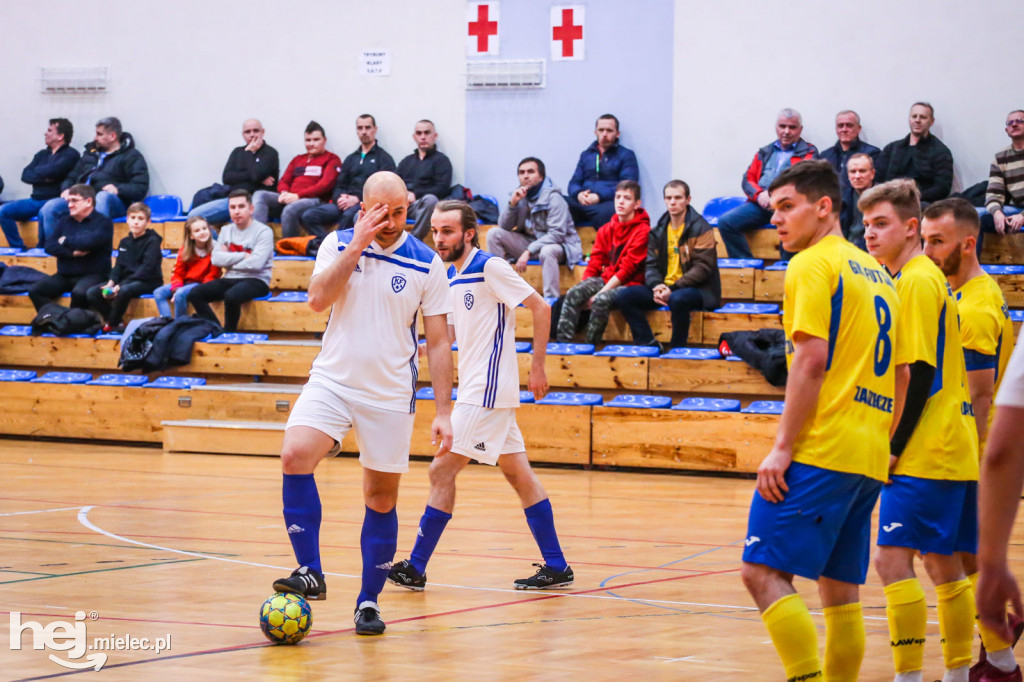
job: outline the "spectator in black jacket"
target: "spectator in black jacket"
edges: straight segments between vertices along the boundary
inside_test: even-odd
[[[438,201],[448,196],[451,190],[452,180],[452,165],[447,156],[437,150],[436,142],[438,135],[434,125],[430,120],[424,119],[416,123],[413,136],[417,149],[398,164],[397,173],[404,180],[408,190],[409,207],[406,216],[415,222],[412,232],[418,239],[423,239],[430,230],[430,218]]]
[[[847,163],[854,154],[868,154],[873,162],[881,150],[877,147],[861,140],[860,135],[862,128],[859,115],[853,110],[843,110],[836,115],[835,124],[837,139],[836,144],[831,147],[820,150],[820,158],[829,161],[839,176],[841,191],[845,193],[850,187],[847,171]]]
[[[0,205],[0,225],[10,247],[24,249],[25,245],[18,229],[17,221],[27,221],[33,219],[46,202],[59,196],[62,182],[78,162],[80,154],[70,146],[73,135],[73,125],[67,118],[50,119],[44,138],[45,148],[36,153],[30,163],[23,171],[21,178],[24,183],[32,185],[31,197],[10,202]],[[42,248],[45,243],[45,232],[42,221],[39,221],[37,247]]]
[[[47,233],[58,218],[68,213],[67,194],[70,187],[76,184],[90,185],[96,192],[95,210],[111,219],[124,216],[127,206],[134,202],[144,200],[149,188],[149,176],[147,164],[141,153],[135,148],[133,139],[129,133],[123,132],[121,122],[116,117],[107,117],[97,122],[94,141],[85,147],[85,151],[74,168],[62,183],[61,197],[47,201],[38,214]]]
[[[879,184],[898,178],[909,178],[914,180],[920,192],[922,202],[934,202],[948,197],[952,188],[953,174],[953,157],[948,147],[929,131],[935,121],[933,108],[928,102],[917,102],[911,108],[909,118],[910,132],[906,137],[887,144],[876,160],[876,171]]]
[[[193,205],[187,217],[201,216],[209,223],[222,224],[230,220],[228,205],[228,194],[234,189],[246,189],[251,195],[260,190],[275,190],[280,172],[278,151],[264,141],[265,130],[258,119],[248,119],[243,124],[243,138],[246,144],[233,149],[225,166],[222,175],[223,185],[203,189],[195,195],[200,201],[193,200]],[[220,191],[209,192],[215,189]]]
[[[363,185],[368,177],[378,171],[395,171],[396,167],[393,158],[376,143],[377,128],[374,117],[368,113],[357,117],[356,130],[361,146],[345,158],[332,195],[332,201],[312,208],[303,213],[301,219],[302,225],[310,235],[324,236],[335,227],[343,229],[353,226],[356,214],[360,211]]]
[[[102,316],[105,322],[103,332],[123,331],[123,316],[132,299],[151,293],[162,284],[162,264],[161,235],[149,228],[151,215],[149,207],[144,202],[137,202],[128,207],[126,220],[130,233],[120,241],[116,262],[106,282],[90,287],[86,293],[90,306]]]
[[[71,290],[71,307],[88,308],[87,290],[91,287],[106,281],[111,269],[111,252],[113,236],[113,225],[110,219],[95,210],[96,190],[85,184],[75,184],[66,191],[69,214],[58,219],[49,232],[45,249],[49,255],[56,257],[57,273],[41,280],[32,287],[28,295],[37,311],[47,303]]]

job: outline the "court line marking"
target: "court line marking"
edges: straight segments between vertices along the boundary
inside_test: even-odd
[[[13,512],[0,513],[0,517],[35,514],[66,511],[78,509],[79,507],[75,506],[73,507],[69,507],[40,510]]]

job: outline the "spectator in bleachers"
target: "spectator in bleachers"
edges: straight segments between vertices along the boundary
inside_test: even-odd
[[[546,170],[542,160],[528,156],[519,163],[517,174],[520,184],[511,194],[508,204],[502,211],[497,225],[487,233],[487,247],[489,252],[504,259],[515,259],[514,266],[517,272],[522,273],[526,271],[528,261],[535,258],[541,261],[544,297],[557,297],[561,294],[559,264],[567,264],[570,270],[583,259],[582,244],[572,220],[568,206],[560,191],[546,175]]]
[[[188,217],[200,216],[206,219],[207,223],[222,224],[229,221],[228,202],[228,194],[235,189],[244,189],[255,195],[256,191],[275,188],[280,172],[278,151],[264,141],[265,130],[258,119],[248,119],[243,124],[243,139],[246,144],[233,149],[225,166],[222,175],[223,185],[215,185],[203,189],[196,193]]]
[[[683,180],[672,180],[664,186],[664,199],[667,210],[650,230],[647,246],[645,285],[620,287],[616,292],[615,305],[622,313],[629,325],[634,342],[644,345],[658,346],[645,314],[661,306],[669,306],[673,333],[668,348],[685,347],[688,338],[691,312],[695,310],[712,310],[721,306],[721,285],[714,231],[699,212],[691,206],[690,187]]]
[[[412,232],[415,237],[423,239],[430,230],[430,219],[436,204],[450,193],[452,184],[452,166],[448,156],[437,150],[436,143],[438,135],[434,125],[430,120],[424,119],[417,122],[414,129],[413,138],[417,146],[416,150],[398,163],[397,173],[405,182],[408,189],[409,206],[406,217],[415,221]]]
[[[229,196],[229,211],[232,222],[222,228],[211,256],[211,264],[223,270],[223,277],[195,286],[187,296],[187,301],[194,307],[196,316],[219,323],[209,304],[213,301],[224,300],[224,326],[226,332],[237,332],[242,304],[268,294],[273,267],[274,245],[274,235],[270,227],[254,218],[254,208],[251,195],[245,190],[233,190]]]
[[[87,290],[91,287],[106,281],[111,269],[111,255],[113,235],[113,225],[110,218],[95,210],[96,190],[87,184],[75,184],[65,191],[68,214],[60,217],[52,225],[48,234],[45,247],[47,253],[56,258],[57,273],[38,281],[29,292],[29,297],[37,311],[45,304],[71,291],[71,307],[88,308]]]
[[[200,216],[191,216],[186,221],[184,227],[183,244],[178,253],[171,278],[171,282],[158,288],[153,292],[159,314],[165,317],[171,316],[170,302],[173,297],[175,318],[187,317],[188,308],[187,294],[197,285],[211,281],[220,276],[220,269],[212,265],[211,256],[215,242],[208,222]]]
[[[33,219],[47,201],[61,195],[61,184],[77,163],[80,157],[79,152],[70,146],[73,135],[73,125],[67,118],[51,118],[44,134],[45,147],[35,154],[29,165],[24,168],[21,178],[24,183],[33,185],[30,198],[8,202],[0,206],[0,225],[10,247],[24,249],[25,245],[18,230],[17,221],[27,221]],[[41,219],[38,224],[38,248],[43,248],[45,243],[45,233]]]
[[[557,324],[557,341],[570,342],[574,336],[582,310],[590,309],[590,317],[585,333],[586,343],[597,344],[601,342],[607,324],[610,311],[615,304],[617,287],[643,286],[645,263],[650,225],[648,213],[641,206],[641,192],[639,184],[631,179],[619,182],[614,195],[615,214],[610,221],[599,229],[583,279],[569,290],[563,300]]]
[[[253,219],[263,225],[272,217],[280,217],[283,237],[287,238],[300,236],[301,219],[304,214],[322,205],[330,196],[331,188],[341,169],[341,161],[335,153],[326,150],[327,139],[323,127],[315,121],[310,121],[304,132],[304,142],[307,152],[293,158],[279,180],[277,191],[259,190],[252,195],[254,207]]]
[[[842,204],[840,212],[840,222],[842,231],[845,238],[863,250],[867,251],[864,235],[863,215],[860,210],[858,204],[861,194],[874,185],[876,174],[872,157],[866,153],[856,153],[848,159],[846,165],[847,185],[841,188],[842,194]]]
[[[859,138],[862,129],[859,115],[851,110],[843,110],[836,115],[835,124],[837,139],[836,144],[831,147],[821,150],[820,157],[830,162],[839,176],[841,190],[845,191],[850,186],[846,168],[848,160],[855,154],[868,154],[873,161],[881,151],[878,147],[865,142]]]
[[[995,154],[995,162],[991,165],[985,200],[987,215],[982,215],[982,228],[990,231],[994,230],[1000,233],[1020,231],[1024,225],[1024,110],[1014,110],[1007,115],[1005,129],[1012,143],[1009,147]]]
[[[875,163],[879,183],[899,178],[912,178],[919,189],[923,202],[932,202],[948,197],[952,188],[953,174],[953,158],[948,146],[929,132],[935,120],[933,107],[928,102],[918,102],[911,106],[909,117],[910,133],[904,138],[889,143],[878,156]]]
[[[308,211],[303,217],[303,225],[310,234],[323,237],[336,227],[343,229],[353,226],[362,198],[362,188],[367,178],[374,173],[380,171],[397,171],[393,158],[376,143],[377,126],[374,117],[368,113],[356,117],[356,131],[361,146],[344,159],[331,196],[332,201]]]
[[[723,215],[719,220],[718,229],[730,258],[753,258],[745,233],[763,227],[769,223],[771,216],[768,188],[775,177],[795,163],[818,157],[818,150],[814,145],[802,139],[802,118],[799,112],[789,107],[780,111],[777,117],[776,128],[777,139],[757,151],[743,178],[742,187],[747,197],[747,202]]]
[[[96,190],[95,210],[105,216],[112,219],[124,216],[127,206],[134,202],[143,201],[149,190],[149,172],[145,159],[135,146],[132,136],[123,130],[120,120],[114,117],[107,117],[97,122],[94,141],[86,145],[84,153],[64,180],[60,197],[47,201],[39,211],[40,226],[48,235],[52,226],[59,218],[68,214],[69,208],[66,199],[71,186],[77,184],[87,184]]]
[[[119,242],[116,262],[105,283],[94,285],[87,290],[86,295],[91,308],[100,314],[104,320],[103,332],[124,331],[123,317],[131,300],[152,292],[162,284],[162,237],[149,227],[151,215],[149,207],[144,202],[136,202],[129,206],[125,217],[130,233]]]
[[[620,131],[618,118],[611,114],[604,114],[597,119],[595,126],[596,141],[581,153],[574,173],[569,183],[567,200],[575,224],[597,227],[603,226],[611,220],[616,211],[614,199],[618,183],[624,180],[639,181],[638,163],[635,153],[619,143]]]

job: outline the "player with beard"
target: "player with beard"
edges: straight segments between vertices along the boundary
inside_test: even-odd
[[[515,348],[515,309],[521,302],[533,315],[534,351],[528,386],[536,398],[542,398],[549,390],[544,367],[546,346],[550,328],[550,308],[540,295],[518,275],[507,261],[479,249],[476,215],[464,201],[444,201],[437,205],[430,222],[436,248],[444,261],[451,264],[448,271],[453,313],[449,319],[449,332],[459,343],[459,396],[452,413],[453,443],[450,452],[435,457],[429,469],[431,489],[410,559],[395,563],[388,577],[392,583],[419,592],[426,586],[425,568],[452,513],[455,501],[455,477],[472,460],[498,466],[521,499],[529,527],[544,559],[534,576],[513,581],[516,589],[544,589],[570,586],[575,576],[565,560],[556,533],[551,505],[527,458],[525,444],[515,417],[519,402],[519,379]]]

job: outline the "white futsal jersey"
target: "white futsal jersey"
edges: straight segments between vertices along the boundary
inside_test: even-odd
[[[344,397],[382,409],[406,413],[415,412],[415,393],[418,376],[417,315],[421,308],[424,316],[445,315],[451,311],[444,266],[439,256],[419,240],[404,232],[388,250],[373,242],[365,248],[343,291],[333,305],[320,352],[312,365],[310,378],[330,380]],[[318,253],[313,275],[323,272],[347,247],[353,237],[353,229],[334,231],[324,239]]]
[[[466,258],[463,270],[458,273],[453,265],[447,270],[452,298],[452,317],[458,345],[458,403],[491,408],[514,408],[519,406],[519,374],[515,348],[515,307],[536,291],[520,277],[504,259],[474,248]]]

